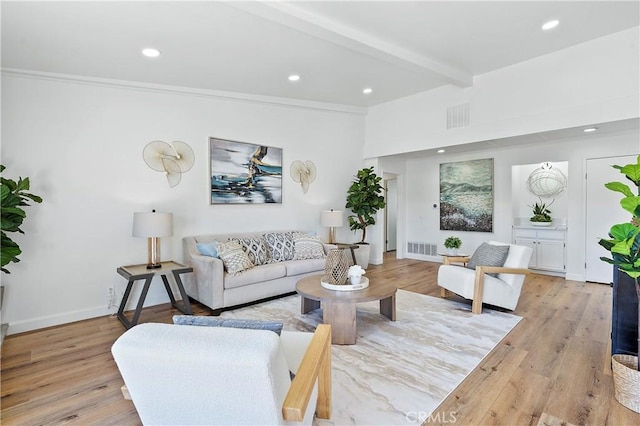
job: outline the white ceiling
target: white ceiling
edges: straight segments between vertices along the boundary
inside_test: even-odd
[[[474,76],[639,25],[639,1],[550,1],[546,2],[414,1],[216,2],[148,2],[134,1],[32,2],[2,0],[1,4],[2,68],[18,69],[156,84],[367,107],[451,83],[461,86],[469,86]],[[143,47],[156,47],[163,55],[153,60],[139,54]],[[560,26],[544,33],[539,27],[549,19],[560,19]],[[298,83],[288,82],[287,76],[293,72],[302,76]],[[365,96],[361,90],[367,86],[374,92]]]

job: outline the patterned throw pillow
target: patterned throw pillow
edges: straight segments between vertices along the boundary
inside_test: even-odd
[[[294,260],[317,259],[326,258],[322,240],[319,236],[314,236],[302,234],[294,234]]]
[[[219,242],[217,246],[218,256],[222,261],[227,272],[232,276],[236,275],[241,272],[254,266],[247,255],[243,250],[239,243],[232,241],[226,242]]]
[[[239,243],[247,254],[251,262],[255,265],[261,265],[268,264],[270,261],[269,251],[265,239],[261,237],[254,238],[229,238],[229,241],[234,241]]]
[[[506,245],[493,245],[486,243],[482,243],[473,254],[466,265],[467,268],[474,269],[478,266],[496,266],[500,267],[504,266],[509,250],[510,246]],[[498,275],[493,273],[487,275],[496,276]]]
[[[294,255],[294,247],[293,232],[281,232],[279,233],[269,233],[263,234],[270,252],[271,258],[274,262],[279,262],[293,259]]]

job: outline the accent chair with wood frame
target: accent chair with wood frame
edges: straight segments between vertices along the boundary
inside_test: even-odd
[[[145,323],[132,328],[117,339],[112,348],[112,353],[125,383],[123,394],[132,400],[143,424],[208,424],[252,424],[312,424],[315,412],[319,418],[329,419],[331,415],[331,326],[319,325],[314,333],[282,331],[280,337],[274,331],[151,323]],[[291,380],[290,372],[296,375]]]
[[[489,245],[502,246],[509,245],[509,250],[503,266],[489,266],[477,265],[474,270],[461,265],[452,265],[451,263],[465,263],[469,261],[469,257],[447,257],[444,264],[439,267],[437,280],[441,290],[441,296],[446,298],[448,290],[472,301],[472,313],[477,314],[482,313],[482,304],[484,303],[512,310],[516,308],[521,292],[525,276],[531,272],[528,267],[533,251],[529,247],[492,241]],[[498,274],[495,276],[486,274]]]

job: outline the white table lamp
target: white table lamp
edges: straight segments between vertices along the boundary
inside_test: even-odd
[[[172,213],[159,213],[154,210],[151,212],[135,212],[133,220],[132,237],[144,237],[148,238],[148,260],[147,269],[155,269],[161,267],[160,254],[160,237],[171,236],[173,233],[173,228]]]
[[[322,226],[330,228],[329,233],[329,242],[330,244],[334,243],[335,235],[335,227],[339,227],[343,226],[343,211],[335,211],[332,209],[330,210],[326,210],[321,212],[321,216],[320,221]]]

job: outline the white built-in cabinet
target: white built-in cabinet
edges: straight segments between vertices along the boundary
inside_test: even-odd
[[[566,253],[565,246],[566,230],[551,229],[519,228],[513,228],[513,238],[514,244],[531,247],[533,251],[532,258],[529,267],[532,269],[557,272],[565,272],[566,268]]]

